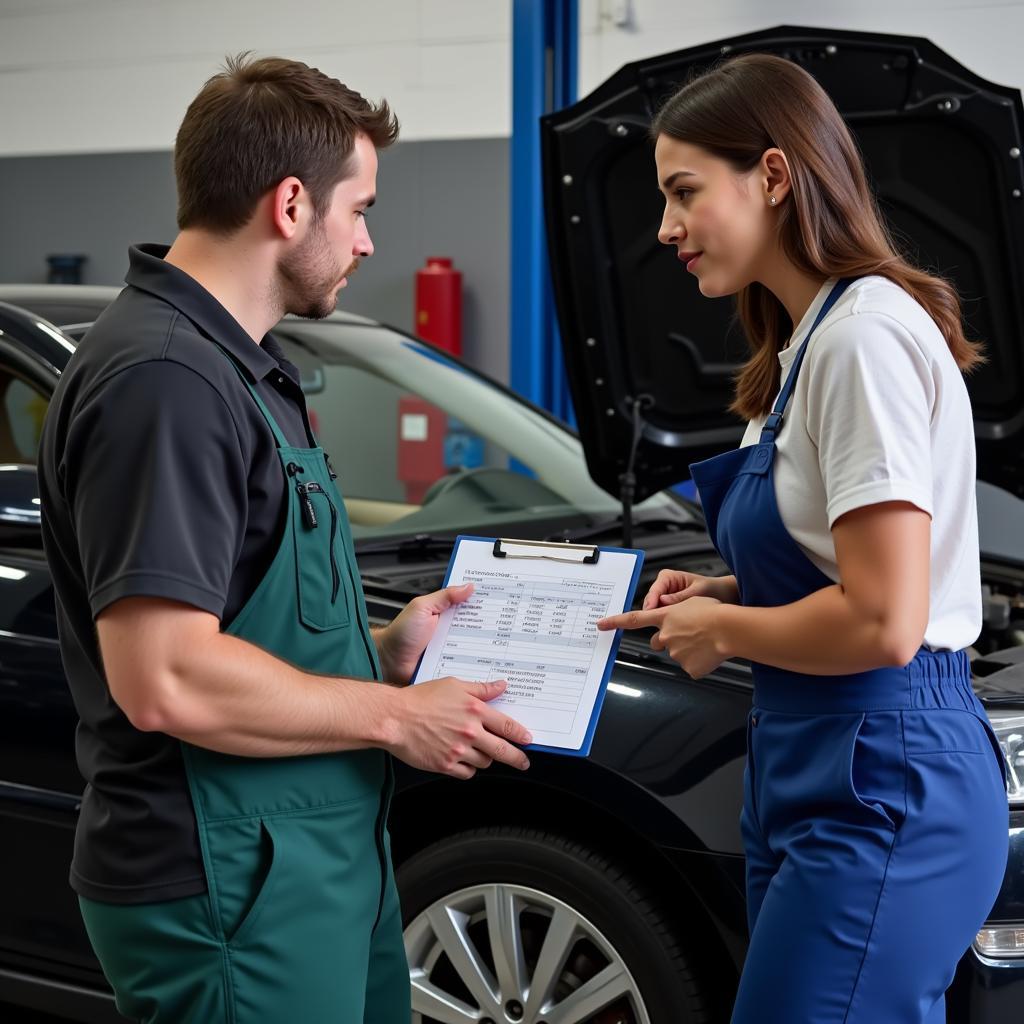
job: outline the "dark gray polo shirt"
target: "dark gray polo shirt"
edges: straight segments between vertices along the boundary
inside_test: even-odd
[[[228,625],[257,586],[275,554],[284,525],[286,486],[272,433],[237,372],[215,345],[213,338],[242,364],[291,445],[309,446],[308,422],[298,372],[269,335],[257,346],[230,314],[191,277],[162,260],[166,247],[132,247],[127,287],[84,337],[61,378],[48,411],[41,442],[39,472],[45,550],[54,581],[62,657],[80,722],[77,733],[77,763],[87,783],[76,838],[70,884],[83,897],[118,903],[151,902],[198,894],[206,887],[179,742],[165,734],[136,731],[112,699],[103,673],[94,620],[107,605],[131,595],[167,598],[209,611]]]

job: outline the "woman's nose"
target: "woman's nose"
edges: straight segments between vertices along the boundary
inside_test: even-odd
[[[658,234],[658,239],[662,244],[671,245],[676,245],[681,238],[685,236],[685,232],[681,225],[673,219],[670,219],[667,212],[661,224]]]

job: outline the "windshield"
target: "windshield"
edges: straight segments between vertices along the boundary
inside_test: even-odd
[[[567,526],[607,521],[621,513],[620,505],[589,478],[580,442],[574,435],[491,382],[420,343],[388,328],[336,319],[308,322],[288,319],[274,331],[288,358],[299,367],[313,425],[337,472],[356,538],[421,533],[444,533],[522,523],[565,521]],[[663,492],[635,507],[636,518],[655,517],[684,521],[693,517],[683,502]]]

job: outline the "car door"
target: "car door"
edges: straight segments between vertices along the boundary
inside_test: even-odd
[[[0,348],[0,909],[0,950],[5,960],[30,968],[40,962],[96,969],[67,879],[82,783],[74,760],[74,735],[77,718],[63,674],[58,645],[53,590],[42,551],[35,469],[37,448],[50,390],[41,374],[31,372],[23,354],[5,345]]]

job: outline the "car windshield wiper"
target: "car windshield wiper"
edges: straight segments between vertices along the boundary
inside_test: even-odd
[[[415,535],[391,538],[376,541],[372,540],[363,541],[355,540],[354,544],[357,555],[375,554],[421,555],[443,550],[450,551],[454,546],[456,537],[422,533]]]
[[[396,554],[400,556],[419,556],[441,552],[449,552],[454,548],[456,536],[427,533],[377,539],[354,540],[357,555],[378,554]],[[622,534],[622,516],[574,529],[567,529],[545,536],[543,540],[571,543]],[[698,519],[690,521],[667,517],[651,517],[634,522],[634,527],[641,530],[660,530],[670,532],[704,532],[706,528],[703,522]]]
[[[623,520],[620,516],[611,520],[574,530],[564,530],[546,537],[546,541],[579,542],[623,533]],[[686,532],[696,531],[705,532],[706,528],[705,524],[698,520],[688,521],[665,517],[652,517],[633,522],[634,530],[664,530]]]

